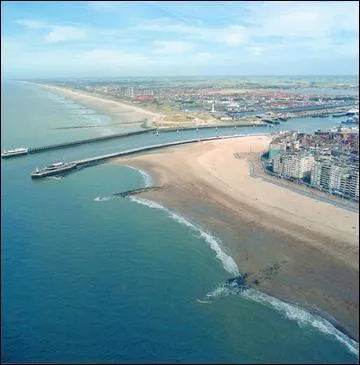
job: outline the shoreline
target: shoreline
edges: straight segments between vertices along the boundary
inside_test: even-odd
[[[93,94],[69,88],[61,87],[48,84],[31,83],[27,82],[29,84],[40,88],[46,91],[59,94],[72,100],[78,102],[103,113],[111,117],[111,122],[107,125],[98,127],[109,127],[114,126],[126,128],[142,127],[143,121],[145,118],[148,122],[152,123],[161,118],[162,114],[152,112],[139,107],[127,104],[120,101],[114,100],[101,95]]]
[[[115,125],[125,127],[139,127],[144,129],[154,127],[165,130],[170,129],[189,129],[207,127],[229,127],[238,126],[239,128],[244,127],[260,126],[264,127],[268,125],[260,120],[255,119],[250,123],[245,123],[240,120],[236,123],[226,123],[215,120],[211,123],[202,121],[196,117],[190,122],[184,121],[181,122],[168,120],[165,114],[161,112],[157,113],[139,106],[129,104],[125,102],[108,97],[105,95],[94,93],[90,93],[86,91],[73,89],[69,87],[62,87],[49,84],[41,84],[30,82],[25,83],[39,87],[44,90],[62,95],[87,106],[98,110],[111,117],[111,122],[109,126]],[[130,121],[124,121],[124,117],[129,118]],[[147,125],[147,127],[143,127],[144,119]],[[105,127],[100,125],[99,128]]]
[[[261,204],[264,194],[252,200],[234,186],[234,181],[221,181],[221,175],[215,173],[213,159],[225,145],[242,149],[249,140],[255,141],[259,136],[226,141],[204,142],[199,146],[184,146],[143,156],[116,159],[117,163],[129,165],[148,172],[155,178],[153,184],[168,184],[175,183],[175,186],[159,191],[148,191],[140,195],[178,212],[205,227],[211,227],[211,231],[224,242],[241,271],[251,273],[253,279],[266,277],[271,263],[280,263],[280,272],[261,283],[258,288],[263,292],[290,303],[295,303],[316,313],[329,320],[325,313],[334,318],[333,325],[358,341],[358,321],[354,320],[358,315],[358,246],[356,242],[356,234],[351,225],[358,225],[357,220],[358,215],[307,197],[300,197],[306,202],[296,209],[303,213],[308,209],[316,210],[310,220],[314,220],[320,211],[320,224],[326,214],[331,222],[324,227],[314,227],[299,214],[300,224],[294,220],[294,213],[273,205]],[[266,195],[279,194],[289,199],[288,210],[299,198],[299,194],[262,181],[257,181],[249,176],[247,161],[238,161],[230,154],[231,166],[234,170],[234,160],[239,166],[239,180],[248,190],[253,185],[259,185]],[[253,198],[259,191],[250,191],[249,195]],[[266,144],[266,137],[262,137],[262,149]],[[176,161],[184,161],[182,168]],[[270,244],[272,252],[265,248]],[[188,158],[196,154],[197,158]],[[219,185],[224,190],[219,192]],[[215,164],[220,161],[215,158]],[[267,205],[264,210],[261,205]]]

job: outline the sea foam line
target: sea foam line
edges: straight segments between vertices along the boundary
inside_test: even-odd
[[[257,302],[263,305],[270,306],[290,320],[296,321],[299,326],[311,326],[321,333],[332,336],[347,348],[349,352],[359,357],[359,344],[334,327],[329,321],[317,315],[315,315],[297,306],[286,303],[276,298],[260,292],[254,289],[249,289],[240,294],[244,297]],[[234,259],[222,251],[219,240],[209,233],[204,230],[199,226],[180,215],[174,212],[158,203],[142,198],[131,196],[130,200],[154,209],[158,209],[166,212],[174,220],[186,226],[199,233],[200,235],[216,253],[216,257],[221,261],[225,270],[235,276],[239,276],[239,271]],[[209,299],[225,295],[231,295],[230,290],[221,286],[205,296]],[[151,186],[152,182],[151,176],[142,170],[128,165],[125,166],[138,171],[142,176],[145,187]],[[203,300],[197,300],[201,303],[209,303],[209,301]]]
[[[311,326],[317,331],[328,336],[332,336],[339,342],[346,347],[349,352],[358,357],[359,355],[359,344],[345,334],[340,331],[330,322],[321,316],[314,314],[295,304],[289,304],[275,297],[270,296],[255,289],[250,288],[240,293],[220,285],[212,291],[207,294],[203,299],[197,301],[201,303],[208,303],[207,299],[211,301],[215,299],[231,295],[238,294],[242,297],[261,304],[265,306],[270,307],[275,310],[288,319],[297,323],[301,328]]]
[[[207,232],[196,224],[191,222],[184,217],[155,202],[142,198],[131,196],[130,200],[146,206],[151,208],[158,209],[164,211],[168,214],[170,218],[188,227],[194,231],[200,233],[200,237],[202,238],[209,244],[210,248],[216,252],[216,256],[220,261],[223,265],[224,269],[231,274],[235,276],[239,275],[239,271],[237,265],[231,256],[227,255],[221,248],[221,241],[208,232]]]
[[[282,314],[287,318],[296,322],[300,327],[305,326],[311,326],[323,334],[332,336],[349,350],[348,351],[358,357],[359,355],[359,344],[334,327],[329,321],[317,315],[313,314],[298,306],[287,303],[258,291],[254,289],[249,289],[240,294],[244,297],[254,301],[271,307]],[[239,276],[239,270],[234,260],[229,256],[223,252],[217,238],[205,231],[200,227],[182,216],[166,208],[162,205],[146,199],[132,196],[130,200],[148,207],[165,211],[174,220],[186,226],[199,233],[202,238],[204,238],[211,248],[216,252],[216,256],[222,263],[225,270],[235,276]],[[230,295],[231,291],[221,286],[205,296],[210,299],[217,297]]]
[[[136,168],[132,166],[128,165],[123,165],[131,169],[138,171],[141,175],[143,182],[145,186],[146,187],[150,187],[152,184],[152,177],[146,172],[138,168]]]
[[[127,165],[123,165],[137,171],[141,174],[143,182],[145,186],[146,187],[150,187],[152,184],[152,180],[151,176],[144,171],[134,167]],[[117,197],[113,195],[111,196],[99,196],[94,199],[94,201],[108,201],[113,199]],[[156,204],[155,202],[154,204]]]
[[[93,200],[96,201],[106,201],[111,200],[115,197],[113,196],[101,196],[97,197]]]
[[[349,352],[359,357],[359,343],[349,337],[340,331],[332,324],[327,320],[315,314],[309,312],[299,306],[298,306],[284,302],[279,299],[253,289],[249,289],[240,294],[244,297],[257,302],[271,307],[282,314],[288,319],[296,321],[300,327],[307,326],[311,326],[320,332],[324,334],[332,336],[347,348]]]

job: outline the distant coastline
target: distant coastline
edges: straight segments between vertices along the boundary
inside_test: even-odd
[[[69,87],[63,87],[47,84],[23,81],[23,83],[36,86],[50,92],[54,92],[85,105],[104,112],[112,118],[112,124],[121,125],[125,128],[146,128],[153,127],[161,129],[172,128],[186,128],[206,126],[225,126],[235,124],[241,126],[266,125],[259,118],[250,118],[250,120],[239,120],[232,123],[220,121],[210,116],[206,119],[201,119],[195,116],[191,116],[187,114],[179,111],[181,118],[174,109],[172,112],[166,112],[162,110],[155,112],[147,109],[142,106],[132,105],[123,101],[112,98],[102,94],[86,92],[87,91],[73,89]]]
[[[334,323],[358,341],[359,336],[358,321],[359,294],[358,285],[358,214],[310,198],[250,176],[247,158],[251,144],[252,152],[259,152],[266,149],[270,138],[257,136],[228,140],[200,143],[196,145],[179,147],[157,153],[135,157],[118,159],[117,163],[133,166],[149,172],[154,176],[157,185],[165,185],[170,187],[157,191],[148,191],[141,195],[173,209],[207,227],[220,237],[227,236],[226,244],[241,271],[251,273],[252,280],[259,280],[259,290],[286,301],[299,304],[320,314],[329,313],[334,319]],[[280,267],[278,272],[272,273],[269,268],[274,264]],[[240,159],[234,157],[234,153],[240,153]]]
[[[107,97],[92,94],[84,91],[80,91],[48,84],[42,84],[38,83],[26,82],[27,83],[42,88],[42,89],[50,92],[57,93],[68,98],[103,112],[110,116],[112,119],[112,124],[126,128],[138,128],[143,127],[144,120],[148,120],[151,126],[152,122],[161,118],[161,114],[155,113],[136,106],[131,105],[118,101],[105,98]]]

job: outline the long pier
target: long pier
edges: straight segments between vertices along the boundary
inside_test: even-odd
[[[36,153],[45,151],[53,149],[58,149],[90,143],[98,142],[112,139],[128,137],[136,135],[144,134],[156,131],[156,128],[151,129],[143,130],[125,133],[112,134],[112,135],[97,137],[69,142],[67,142],[38,147],[29,148],[27,153]]]
[[[79,140],[70,142],[66,142],[55,144],[37,147],[29,147],[27,152],[26,152],[21,155],[44,152],[50,150],[66,148],[90,143],[94,143],[112,139],[123,138],[138,135],[151,133],[155,133],[157,134],[165,132],[175,132],[191,130],[211,129],[215,128],[216,129],[232,128],[255,127],[265,127],[267,124],[248,124],[244,125],[234,124],[230,124],[228,125],[215,125],[192,127],[176,128],[153,128],[147,129],[131,132],[114,134],[106,136],[97,137]],[[8,157],[16,157],[9,155]]]
[[[89,158],[68,162],[70,164],[74,164],[78,167],[84,167],[97,164],[109,159],[131,155],[147,151],[155,150],[157,149],[181,145],[214,140],[243,137],[257,135],[259,134],[244,134],[242,135],[225,136],[209,137],[196,139],[192,139],[165,143],[142,147],[104,155]]]
[[[248,127],[254,127],[252,128],[261,127],[265,127],[268,125],[265,123],[260,123],[254,124],[256,123],[253,123],[249,124],[237,124],[217,125],[212,125],[198,126],[188,127],[178,128],[174,127],[162,128],[158,129],[157,132],[169,132],[186,131],[195,130],[195,131],[199,130],[208,129],[216,129],[235,128],[233,129]]]
[[[203,141],[208,140],[213,140],[222,138],[224,137],[208,137],[210,138],[198,139],[192,139],[186,140],[159,144],[132,149],[94,157],[70,162],[68,163],[74,163],[79,166],[100,162],[112,158],[126,156],[142,152],[168,147],[179,145],[194,143]]]

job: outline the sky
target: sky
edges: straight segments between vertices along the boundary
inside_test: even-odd
[[[359,3],[355,1],[304,2],[300,1],[180,1],[65,1],[1,1],[1,65],[2,77],[29,78],[68,77],[183,76],[232,75],[358,75],[359,61]]]

